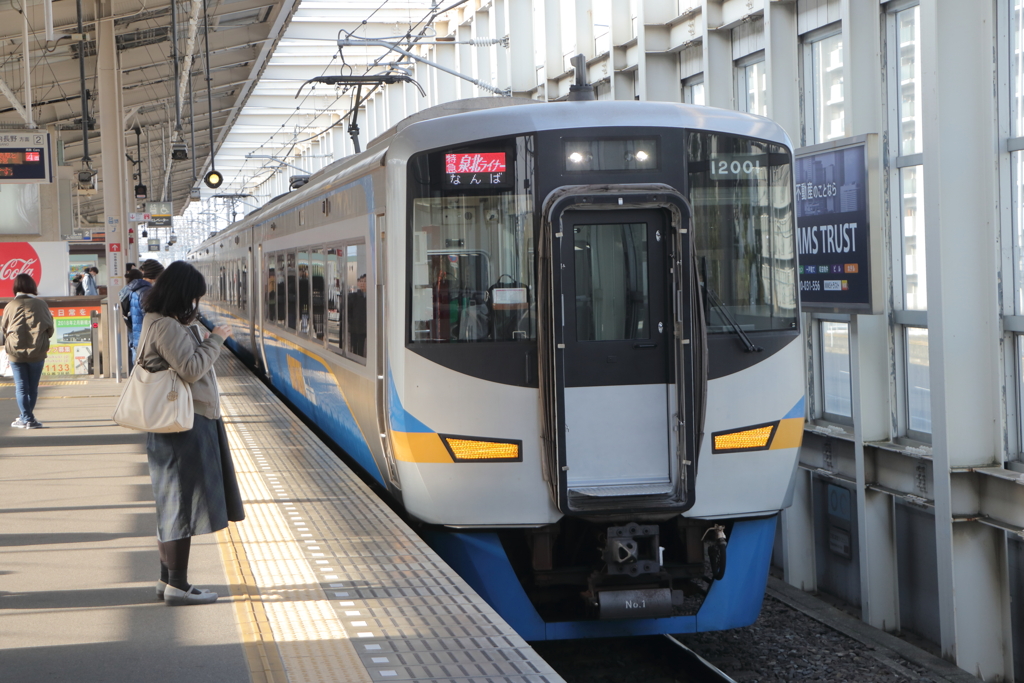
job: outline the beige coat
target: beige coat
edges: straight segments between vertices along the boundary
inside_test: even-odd
[[[45,301],[29,294],[19,294],[4,307],[2,319],[0,319],[0,334],[4,341],[4,346],[10,362],[33,363],[45,360],[49,347],[49,339],[53,336],[55,329],[51,314]]]
[[[148,371],[158,371],[171,367],[183,380],[191,385],[195,413],[210,419],[221,418],[219,407],[219,390],[213,366],[220,353],[224,339],[218,335],[211,334],[203,342],[200,331],[195,327],[182,325],[177,320],[154,313],[147,313],[144,317],[138,352],[139,361]]]

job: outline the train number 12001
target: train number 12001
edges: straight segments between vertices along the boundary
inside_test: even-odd
[[[712,179],[724,179],[728,178],[737,179],[755,179],[760,177],[762,166],[763,156],[753,157],[749,155],[714,155],[709,162]]]

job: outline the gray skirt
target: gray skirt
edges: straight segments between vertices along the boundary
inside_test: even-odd
[[[157,512],[157,536],[159,541],[164,542],[215,532],[226,527],[229,521],[237,522],[244,519],[244,511],[222,419],[212,420],[196,414],[193,429],[177,433],[148,433],[147,454]]]

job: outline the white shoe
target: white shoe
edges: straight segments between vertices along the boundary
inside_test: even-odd
[[[187,592],[168,584],[164,591],[164,601],[166,605],[178,606],[213,603],[217,600],[218,595],[208,590],[197,588],[191,585]]]
[[[155,594],[158,600],[164,601],[165,591],[169,584],[162,580],[158,580],[155,586]],[[193,586],[192,588],[194,591],[198,591],[202,593],[207,593],[212,592],[207,589],[198,588]]]

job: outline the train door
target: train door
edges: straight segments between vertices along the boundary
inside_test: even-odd
[[[567,211],[562,214],[561,232],[555,234],[556,273],[561,275],[554,319],[562,328],[557,374],[561,382],[561,407],[566,485],[570,498],[591,499],[583,508],[603,507],[615,497],[662,496],[672,493],[678,477],[677,439],[673,417],[677,413],[674,367],[674,327],[671,285],[671,226],[662,210]]]

